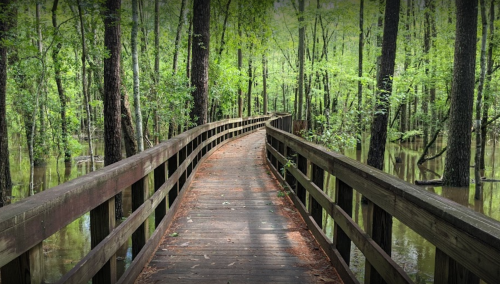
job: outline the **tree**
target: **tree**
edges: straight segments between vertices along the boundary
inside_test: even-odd
[[[0,7],[3,13],[0,18],[0,208],[9,203],[7,202],[12,188],[12,184],[10,170],[7,127],[6,108],[7,75],[7,47],[4,43],[8,34],[9,26],[9,19],[6,15],[10,8],[10,0],[0,0]]]
[[[363,85],[361,81],[361,77],[363,76],[363,52],[364,40],[363,23],[364,15],[363,17],[364,5],[364,0],[360,0],[359,21],[359,33],[358,56],[358,75],[359,79],[358,84],[358,100],[357,104],[358,116],[358,127],[357,125],[358,130],[357,132],[358,138],[356,146],[357,150],[361,150],[362,146],[361,142],[362,128],[362,101]]]
[[[375,111],[371,131],[371,136],[367,164],[376,168],[382,170],[383,166],[387,133],[389,110],[389,98],[392,92],[392,86],[396,54],[396,45],[399,21],[399,16],[400,0],[386,0],[384,27],[382,43],[382,52],[380,70],[377,79],[377,87],[378,91]],[[374,204],[370,204],[373,208],[372,212],[374,219],[369,230],[372,239],[389,255],[391,255],[392,216]],[[366,268],[370,283],[381,283],[382,279],[379,273],[375,271],[368,262]]]
[[[71,153],[69,149],[68,140],[68,125],[66,116],[67,100],[61,77],[61,63],[59,58],[59,54],[63,45],[59,39],[59,30],[57,20],[57,14],[58,4],[59,0],[54,0],[52,10],[52,22],[54,30],[54,36],[57,40],[53,48],[52,55],[53,62],[54,66],[54,71],[55,79],[59,97],[60,104],[61,106],[60,110],[61,124],[61,138],[63,146],[64,156],[64,161],[67,163],[71,162]]]
[[[121,4],[121,0],[107,0],[105,4],[104,19],[104,25],[105,29],[104,36],[104,44],[109,54],[104,60],[104,156],[104,165],[110,165],[121,160],[121,95],[120,91],[121,83],[120,69],[121,47],[120,10]],[[121,196],[116,196],[116,218],[121,218]]]
[[[299,25],[299,35],[298,58],[299,62],[298,93],[297,119],[300,120],[302,119],[302,112],[304,92],[304,74],[305,52],[305,35],[304,12],[304,0],[299,0],[299,9],[298,13]]]
[[[475,75],[476,53],[478,0],[456,0],[456,30],[454,58],[453,79],[451,93],[451,104],[449,125],[448,149],[446,154],[444,171],[443,176],[443,184],[447,186],[458,187],[464,187],[469,186],[471,138],[471,134],[473,102],[475,83]]]
[[[132,13],[133,21],[131,35],[132,54],[133,74],[133,88],[134,104],[136,124],[136,138],[139,152],[144,151],[143,135],[142,116],[140,104],[139,73],[139,65],[137,45],[138,21],[138,0],[132,0]]]
[[[191,120],[198,125],[201,125],[207,123],[208,79],[210,40],[210,0],[194,0],[193,7],[193,33],[192,56],[191,81],[193,87],[195,88],[192,92],[194,106],[190,114]]]
[[[386,4],[384,28],[382,44],[382,53],[380,71],[378,75],[377,84],[378,93],[377,96],[376,108],[372,124],[370,145],[367,164],[381,170],[383,167],[387,130],[389,111],[389,100],[392,90],[392,84],[394,71],[396,52],[396,44],[399,20],[399,12],[400,0],[387,0]]]

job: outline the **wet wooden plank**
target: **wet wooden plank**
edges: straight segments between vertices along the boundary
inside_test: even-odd
[[[166,282],[179,283],[335,283],[342,283],[328,259],[314,239],[288,197],[277,193],[282,188],[271,174],[264,160],[264,131],[259,131],[227,144],[222,147],[201,165],[184,199],[172,225],[166,232],[158,249],[136,283]]]

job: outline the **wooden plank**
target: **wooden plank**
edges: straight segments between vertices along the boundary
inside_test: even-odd
[[[338,178],[336,180],[336,198],[335,196],[336,204],[350,217],[352,217],[353,195],[353,189],[346,184]],[[350,262],[351,240],[343,230],[335,223],[334,230],[334,242],[337,249],[344,260],[348,265]]]
[[[300,217],[289,208],[286,197],[278,197],[279,184],[268,174],[269,170],[261,166],[264,157],[263,148],[252,146],[264,142],[263,131],[234,142],[244,141],[253,147],[234,147],[232,143],[212,153],[207,162],[202,165],[195,175],[196,180],[204,180],[206,174],[219,181],[219,186],[186,190],[185,201],[180,208],[175,221],[165,234],[164,239],[153,259],[145,269],[143,274],[135,283],[164,282],[182,280],[203,281],[207,279],[233,279],[231,275],[237,275],[239,280],[251,279],[258,281],[267,281],[277,275],[284,277],[279,282],[293,282],[297,279],[303,279],[307,282],[320,282],[321,277],[333,272],[324,254],[307,244],[314,239],[305,228],[305,224],[298,226]],[[227,173],[236,171],[252,172],[258,182],[249,181],[242,191],[234,189],[242,184],[235,185],[223,181]],[[226,161],[233,159],[237,160],[242,155],[254,157],[254,161],[246,163],[246,167],[236,168]],[[299,256],[303,254],[322,258],[305,261]],[[267,206],[263,198],[262,190],[269,191]],[[214,172],[213,163],[227,164],[226,168],[217,166]],[[238,155],[232,154],[233,150],[241,150],[249,149]],[[297,215],[293,221],[285,218],[290,215]],[[192,263],[193,256],[199,259],[198,263]],[[256,191],[258,198],[251,197]],[[311,239],[305,243],[305,236]],[[211,199],[207,199],[207,194],[212,195]],[[314,270],[315,266],[323,269]],[[254,187],[255,183],[261,186]],[[202,216],[196,217],[199,212]]]

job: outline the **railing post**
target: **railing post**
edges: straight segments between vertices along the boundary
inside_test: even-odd
[[[115,199],[113,196],[112,198],[90,211],[91,248],[97,247],[96,246],[111,233],[115,226]],[[114,254],[100,270],[98,273],[93,276],[92,281],[93,284],[101,284],[116,283],[116,257]]]
[[[439,284],[443,283],[464,284],[476,284],[480,283],[480,279],[442,251],[436,247],[435,260],[434,283]]]
[[[298,170],[302,172],[306,177],[307,175],[307,159],[301,155],[299,154],[298,153],[298,157],[297,166]],[[306,190],[300,182],[298,182],[297,185],[297,196],[304,206],[306,206]]]
[[[28,251],[22,254],[1,268],[1,283],[6,284],[20,284],[43,283],[44,269],[44,265],[43,242],[40,242]]]
[[[338,206],[343,209],[344,212],[352,218],[353,200],[353,189],[338,178],[336,178],[336,191],[335,201]],[[342,229],[335,223],[334,230],[334,243],[337,249],[347,265],[348,266],[350,262],[351,241]]]
[[[322,219],[323,209],[321,205],[311,196],[313,195],[309,195],[309,211],[311,215],[317,224],[319,228],[322,228]],[[312,170],[311,174],[313,183],[321,190],[323,190],[324,178],[324,170],[320,167],[313,163],[312,164]]]
[[[171,177],[174,173],[178,167],[178,153],[176,153],[176,154],[169,158],[167,164],[168,162],[168,178],[172,178]],[[169,192],[168,197],[168,203],[169,209],[171,205],[172,205],[176,198],[178,193],[178,187],[179,183],[177,181],[176,183]]]
[[[161,163],[154,171],[154,186],[155,192],[165,183],[166,179],[166,170],[165,163]],[[155,210],[155,228],[157,228],[165,215],[166,215],[167,210],[166,197],[165,199],[164,197]]]
[[[134,211],[142,205],[147,198],[148,194],[148,175],[135,182],[132,186],[132,211]],[[148,221],[146,218],[146,221],[140,225],[137,229],[132,235],[132,259],[134,259],[139,253],[146,243],[148,230]]]
[[[391,257],[392,233],[392,216],[388,213],[372,202],[368,200],[367,221],[368,233],[375,242]],[[365,268],[365,283],[386,283],[382,278],[380,274],[374,269],[368,261],[366,261]]]

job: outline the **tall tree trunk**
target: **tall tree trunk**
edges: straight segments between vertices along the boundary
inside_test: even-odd
[[[304,6],[304,0],[299,0],[299,13],[298,17],[299,25],[299,35],[298,58],[299,62],[298,93],[297,118],[299,120],[303,119],[302,111],[303,107],[304,87],[304,74],[305,52],[305,41]]]
[[[381,170],[383,169],[384,157],[387,134],[388,118],[390,105],[389,98],[392,92],[392,86],[394,71],[396,52],[396,48],[399,18],[400,0],[386,0],[384,28],[382,44],[382,53],[380,71],[377,81],[377,87],[378,91],[376,105],[376,109],[372,123],[370,144],[367,164]],[[392,216],[388,213],[376,205],[370,203],[372,213],[374,217],[370,225],[369,231],[372,238],[388,255],[391,255]],[[366,268],[367,274],[371,283],[384,283],[379,273],[375,271],[371,265],[367,261]]]
[[[107,0],[105,4],[104,19],[104,46],[109,53],[108,57],[104,58],[104,146],[104,165],[110,165],[121,160],[121,94],[120,90],[121,84],[120,68],[121,52],[121,21],[120,16],[121,0]],[[115,217],[118,219],[122,217],[121,194],[115,195]]]
[[[243,61],[242,50],[242,31],[241,27],[242,9],[241,0],[240,0],[238,4],[238,38],[239,42],[237,54],[238,59],[239,81],[241,81],[242,61]],[[242,118],[243,112],[243,92],[241,86],[241,82],[239,82],[238,87],[238,117]]]
[[[160,75],[160,39],[159,41],[160,34],[159,11],[159,0],[155,0],[155,21],[154,26],[155,24],[154,31],[155,38],[154,47],[155,52],[154,75],[155,80],[154,83],[154,92],[153,96],[155,104],[153,115],[154,140],[155,145],[160,143],[160,124],[158,112],[158,91]]]
[[[61,124],[61,135],[63,147],[64,157],[64,162],[67,163],[71,162],[71,153],[68,144],[68,135],[66,113],[67,102],[67,98],[64,89],[61,78],[61,63],[59,59],[59,54],[62,47],[62,43],[59,39],[59,33],[57,21],[57,13],[58,4],[59,0],[54,0],[52,10],[52,22],[54,30],[54,37],[56,38],[56,42],[53,48],[52,56],[54,67],[55,79],[59,97],[60,104],[61,106],[60,110]]]
[[[481,130],[480,132],[481,123],[482,99],[485,81],[486,71],[486,53],[487,33],[488,25],[486,13],[485,0],[480,0],[482,25],[481,47],[480,62],[480,75],[477,94],[476,109],[476,122],[474,127],[475,129],[476,142],[475,165],[474,169],[475,177],[475,200],[482,200],[482,185],[480,163],[481,153],[484,149],[481,148]]]
[[[453,79],[451,97],[450,122],[449,127],[448,149],[446,154],[445,165],[443,176],[443,184],[447,186],[460,187],[469,187],[471,136],[471,132],[475,74],[476,52],[477,22],[477,12],[478,0],[456,0],[456,14],[457,12]]]
[[[138,25],[138,0],[132,0],[132,22],[131,38],[133,69],[133,87],[134,103],[136,126],[136,137],[138,148],[138,152],[142,152],[144,150],[142,116],[140,102],[139,62],[138,57],[137,43]]]
[[[247,99],[247,115],[248,117],[252,116],[252,94],[253,76],[252,71],[253,47],[253,42],[251,42],[250,47],[250,52],[248,62],[248,80]]]
[[[186,72],[186,76],[189,80],[191,77],[191,66],[192,62],[191,58],[192,54],[191,55],[192,50],[193,32],[192,28],[193,24],[193,20],[191,14],[189,14],[188,17],[189,24],[188,31],[188,40],[187,53]]]
[[[267,115],[268,109],[268,103],[267,84],[267,60],[264,52],[263,56],[262,57],[262,62],[263,82],[263,115]]]
[[[363,22],[364,18],[363,14],[364,10],[364,0],[360,0],[359,21],[359,33],[358,56],[358,79],[359,77],[358,86],[357,108],[358,112],[357,133],[357,139],[356,150],[362,150],[362,145],[361,141],[362,133],[361,129],[362,125],[362,101],[363,85],[361,79],[363,76],[363,57],[364,35]]]
[[[7,78],[7,46],[4,45],[8,36],[10,26],[9,23],[12,19],[8,18],[11,4],[9,0],[1,0],[0,3],[2,7],[2,17],[0,17],[0,208],[10,203],[10,199],[12,187],[12,183],[10,171],[7,124],[6,113],[6,100]]]
[[[179,17],[176,34],[174,46],[173,65],[173,74],[177,74],[178,65],[178,61],[179,45],[181,37],[182,28],[184,20],[184,13],[186,4],[186,0],[181,0],[181,5]]]
[[[495,32],[494,28],[495,16],[495,0],[491,0],[490,5],[489,38],[487,60],[487,72],[485,85],[485,89],[483,101],[482,117],[481,122],[481,148],[485,150],[486,143],[488,115],[489,109],[491,104],[490,99],[490,83],[492,78],[493,68],[493,49],[496,44],[495,41]],[[484,171],[485,169],[485,151],[483,150],[480,157],[480,169]]]
[[[229,11],[231,0],[228,0],[227,4],[226,5],[226,9],[224,18],[223,27],[221,35],[220,46],[218,52],[218,58],[220,59],[221,56],[224,49],[225,43],[225,35],[227,24],[228,19],[229,15]]]
[[[207,123],[208,83],[209,53],[210,33],[210,0],[194,0],[193,7],[193,34],[196,36],[192,38],[195,42],[192,45],[192,54],[193,58],[191,72],[192,70],[192,75],[191,79],[192,85],[195,88],[192,93],[194,104],[193,108],[190,114],[191,120],[197,124],[195,125],[201,125]]]
[[[77,0],[78,10],[80,22],[80,31],[82,47],[82,53],[81,57],[82,65],[82,72],[81,76],[82,92],[85,102],[85,106],[87,117],[87,134],[88,138],[89,152],[91,163],[91,171],[95,171],[95,162],[94,158],[92,138],[91,127],[91,117],[89,101],[89,97],[87,88],[86,65],[86,60],[87,56],[85,36],[85,24],[83,15],[82,6],[79,0]]]

